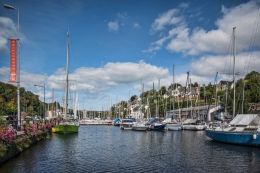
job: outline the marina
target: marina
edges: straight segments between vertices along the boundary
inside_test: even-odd
[[[260,0],[225,1],[155,0],[146,1],[116,0],[112,1],[70,0],[63,1],[55,0],[36,1],[26,0],[3,0],[0,4],[0,54],[1,58],[0,69],[0,173],[85,172],[97,173],[106,172],[116,173],[175,172],[209,173],[226,172],[260,172]]]

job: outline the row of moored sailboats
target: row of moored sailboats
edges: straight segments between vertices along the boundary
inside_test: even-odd
[[[207,126],[206,125],[206,124],[196,120],[192,119],[188,119],[182,123],[176,121],[175,119],[167,118],[164,121],[160,122],[159,119],[155,118],[151,118],[145,121],[146,120],[142,120],[136,121],[136,119],[132,118],[121,119],[121,120],[117,118],[113,120],[113,125],[116,126],[120,126],[120,129],[125,130],[145,131],[147,130],[156,131],[171,130],[169,131],[189,130],[205,130]]]

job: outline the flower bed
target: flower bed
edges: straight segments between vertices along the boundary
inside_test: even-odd
[[[50,130],[58,121],[54,119],[55,120],[45,121],[39,121],[32,124],[28,123],[24,124],[23,127],[24,133],[20,135],[17,135],[16,130],[15,130],[10,126],[0,126],[0,164],[4,162],[18,154],[31,146],[41,140],[45,139],[47,135],[47,134]]]
[[[6,127],[2,127],[0,130],[0,140],[4,142],[5,143],[12,143],[16,138],[16,131],[10,126]]]

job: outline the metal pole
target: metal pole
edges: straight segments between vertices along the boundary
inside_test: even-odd
[[[233,113],[232,118],[236,117],[235,116],[235,96],[236,98],[235,90],[236,86],[234,85],[236,85],[235,80],[235,31],[236,27],[233,27],[233,88],[234,86],[233,93]]]
[[[228,84],[225,89],[225,113],[227,113],[227,106],[228,92]]]
[[[192,96],[191,83],[191,78],[189,78],[189,83],[190,87],[189,85],[190,93],[190,97],[189,95],[190,101],[190,105],[191,111],[190,109],[192,119],[193,117],[192,104]]]
[[[219,105],[218,104],[217,97],[218,92],[217,87],[217,82],[218,72],[216,72],[215,81],[215,106]]]
[[[35,86],[43,88],[43,92],[44,96],[42,97],[44,97],[43,104],[43,114],[42,118],[45,119],[45,83],[42,85],[36,85],[35,83],[34,87]]]
[[[45,119],[45,113],[46,115],[45,108],[45,82],[43,86],[44,92],[44,108],[43,115],[43,119]]]
[[[69,66],[69,58],[70,54],[69,49],[70,49],[69,44],[69,32],[68,30],[67,37],[67,52],[66,67],[66,80],[65,95],[65,117],[67,116],[68,106],[68,84],[69,78],[68,80]]]
[[[175,83],[174,79],[175,75],[174,77],[175,73],[174,74],[175,70],[174,72],[175,68],[175,65],[173,63],[173,79],[172,90],[173,93],[174,89],[174,81]],[[173,105],[172,106],[174,112],[174,107],[175,101],[174,94],[173,96],[173,104],[172,102]],[[177,90],[177,87],[176,88]]]
[[[20,102],[20,42],[19,38],[20,34],[20,23],[19,8],[17,8],[9,4],[4,4],[3,6],[8,9],[15,10],[17,10],[17,34],[18,40],[17,38],[18,43],[17,56],[17,65],[16,74],[17,90],[17,129],[20,130],[21,124],[21,119]]]
[[[242,97],[242,101],[241,112],[243,115],[244,111],[244,103],[245,89],[245,78],[243,81],[243,88]]]
[[[204,107],[207,103],[206,102],[206,92],[205,83],[203,86],[204,98]]]
[[[17,64],[18,64],[17,69],[17,102],[18,116],[17,114],[18,118],[18,129],[22,128],[21,127],[21,117],[20,102],[20,41],[18,38],[18,49]],[[17,33],[19,38],[20,36],[20,23],[19,8],[17,8]]]

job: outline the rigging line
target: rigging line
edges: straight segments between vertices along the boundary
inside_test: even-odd
[[[230,50],[229,55],[229,66],[228,70],[229,68],[228,74],[232,74],[232,70],[233,60],[233,56],[232,49],[233,49],[232,45],[233,47],[232,43],[233,45],[233,40],[231,36],[230,39],[230,48],[229,52]],[[231,80],[232,76],[229,75],[229,80]]]
[[[233,38],[231,37],[230,36],[230,40],[228,48],[228,54],[226,59],[225,68],[226,68],[225,71],[226,80],[230,81],[234,79],[230,79],[233,77],[228,74],[232,74],[231,70],[232,69],[233,59],[232,50],[233,46],[232,48],[233,44],[232,46],[233,42]],[[226,104],[228,101],[229,97],[231,97],[231,96],[228,91],[229,89],[228,87],[226,90]],[[228,64],[228,69],[227,67]],[[230,35],[232,35],[231,33]]]
[[[248,50],[248,59],[247,64],[246,62],[244,68],[244,72],[245,76],[249,71],[251,62],[252,61],[253,53],[252,53],[254,45],[255,45],[257,34],[259,30],[259,22],[260,20],[258,20],[260,17],[260,6],[258,9],[258,14],[255,19],[254,26],[256,26],[253,31],[252,34],[250,41],[250,42]]]
[[[226,70],[231,68],[229,67],[228,69],[227,66],[229,62],[227,61],[232,61],[227,58],[229,57],[226,57],[225,60],[226,61],[224,67],[224,74],[231,73]],[[227,53],[227,55],[231,57],[231,47],[232,41],[231,37],[227,48],[228,55]]]

